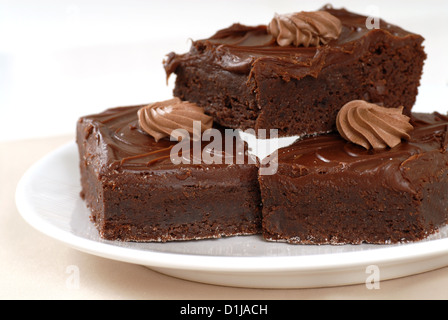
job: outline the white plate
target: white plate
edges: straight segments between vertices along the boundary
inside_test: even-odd
[[[89,220],[89,213],[79,195],[80,189],[77,145],[73,142],[48,155],[31,167],[25,174],[19,183],[16,194],[16,201],[19,212],[28,223],[41,232],[74,248],[91,254],[107,258],[145,266],[168,275],[195,281],[220,285],[259,288],[302,288],[332,286],[365,283],[371,279],[371,270],[375,271],[376,280],[383,280],[406,276],[439,268],[448,265],[448,246],[447,227],[429,239],[417,243],[396,245],[318,246],[292,245],[284,243],[265,242],[260,236],[249,236],[210,240],[164,243],[130,243],[107,241],[100,239],[96,230]]]

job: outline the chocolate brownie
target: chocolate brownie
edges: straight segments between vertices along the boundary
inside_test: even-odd
[[[338,133],[306,138],[278,151],[278,172],[274,175],[260,176],[259,180],[263,202],[263,230],[265,239],[304,244],[357,244],[364,243],[381,244],[405,242],[420,240],[435,232],[448,221],[448,134],[448,117],[435,112],[434,114],[413,114],[411,120],[414,129],[410,134],[409,139],[392,148],[369,150],[345,140]]]
[[[233,154],[224,149],[220,154],[215,148],[213,156],[223,156],[227,161],[206,164],[201,158],[174,164],[170,156],[170,152],[178,142],[164,138],[157,141],[140,128],[137,113],[143,106],[113,108],[99,114],[82,117],[77,123],[77,143],[79,147],[82,195],[91,211],[91,218],[104,239],[130,241],[162,241],[200,239],[227,236],[256,234],[260,232],[261,224],[261,202],[257,174],[257,167],[245,154],[241,163],[239,149],[241,140],[235,139]],[[199,146],[201,154],[212,153],[203,141]],[[194,157],[192,141],[186,154]],[[221,129],[223,134],[233,134]]]
[[[349,101],[359,99],[391,107],[405,106],[405,114],[409,115],[415,102],[423,66],[426,55],[423,48],[423,37],[381,20],[379,29],[368,29],[366,25],[367,17],[344,10],[326,7],[321,10],[329,13],[341,21],[342,27],[339,37],[314,47],[296,46],[280,46],[268,30],[267,25],[251,26],[236,24],[219,31],[210,38],[193,42],[190,51],[184,54],[169,53],[164,63],[167,75],[176,74],[174,95],[182,99],[197,103],[221,125],[232,128],[245,129],[279,129],[279,136],[290,136],[326,133],[335,130],[335,118],[340,108]]]

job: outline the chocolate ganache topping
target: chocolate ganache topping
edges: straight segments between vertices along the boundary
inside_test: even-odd
[[[342,29],[342,24],[340,20],[328,12],[324,11],[306,12],[301,12],[286,14],[276,14],[268,26],[267,31],[275,37],[278,44],[283,47],[291,45],[309,47],[316,47],[322,44],[326,44],[331,40],[337,39],[341,33]]]
[[[165,137],[170,136],[173,131],[177,129],[185,129],[192,137],[194,133],[194,122],[200,122],[201,126],[201,133],[213,126],[213,118],[205,114],[203,109],[196,104],[180,100],[179,97],[165,101],[152,103],[138,110],[138,119],[141,129],[153,137],[157,141]]]
[[[402,139],[409,139],[409,132],[413,131],[413,127],[410,123],[410,118],[403,114],[403,107],[395,108],[386,108],[360,100],[355,100],[346,104],[339,112],[336,121],[337,128],[341,136],[345,139],[349,141],[362,146],[367,149],[384,149],[388,147],[392,148],[401,143]]]

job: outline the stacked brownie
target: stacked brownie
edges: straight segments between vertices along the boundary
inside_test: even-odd
[[[367,17],[345,11],[327,7],[321,10],[339,19],[342,25],[340,36],[324,45],[313,47],[280,46],[267,31],[268,25],[252,27],[236,24],[218,32],[209,39],[194,41],[189,52],[181,55],[170,52],[165,62],[166,75],[176,74],[174,95],[202,106],[221,126],[241,129],[254,128],[257,133],[259,129],[278,129],[280,136],[297,136],[334,131],[337,113],[342,106],[352,100],[360,99],[393,107],[405,106],[405,113],[409,115],[416,98],[424,61],[426,57],[422,46],[423,38],[384,21],[380,21],[380,29],[369,30],[366,26]]]
[[[317,12],[275,16],[269,24],[252,27],[236,24],[219,31],[208,39],[194,41],[190,51],[184,54],[170,53],[164,63],[167,75],[176,74],[174,99],[160,104],[158,110],[155,105],[114,108],[99,114],[82,117],[78,123],[77,138],[80,154],[82,194],[102,237],[109,240],[146,241],[190,240],[262,233],[264,240],[303,244],[328,244],[393,243],[419,240],[436,231],[448,221],[448,135],[448,117],[438,114],[413,114],[412,110],[417,94],[424,61],[423,38],[381,20],[379,29],[367,29],[367,17],[326,6]],[[173,161],[173,151],[179,142],[169,138],[169,129],[185,128],[201,111],[200,119],[212,118],[214,124],[202,129],[203,135],[213,128],[222,133],[222,141],[235,141],[235,148],[210,148],[210,142],[190,140],[186,148],[188,157],[197,161]],[[279,135],[298,138],[294,144],[276,151],[269,158],[269,163],[250,154],[251,147],[230,129],[253,129],[256,135],[262,130],[278,130]],[[215,164],[203,161],[217,156],[227,160]],[[194,154],[195,146],[200,149],[200,157]],[[266,175],[265,166],[275,167]]]

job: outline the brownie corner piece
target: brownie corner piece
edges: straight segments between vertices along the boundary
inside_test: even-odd
[[[260,176],[260,185],[263,202],[263,230],[265,239],[275,241],[284,241],[297,244],[385,244],[409,242],[421,240],[436,232],[448,222],[448,158],[446,138],[448,123],[448,117],[435,114],[413,114],[415,129],[411,135],[411,139],[391,149],[372,152],[344,140],[336,134],[303,139],[288,147],[281,149],[278,154],[279,169],[275,175]]]
[[[239,164],[173,164],[170,158],[170,150],[176,142],[165,140],[156,141],[138,128],[137,111],[141,106],[133,106],[109,109],[102,113],[84,117],[78,122],[77,137],[80,159],[82,193],[91,212],[91,218],[103,239],[142,242],[158,242],[215,238],[228,236],[257,234],[261,232],[261,202],[257,174],[257,166],[249,163]]]

